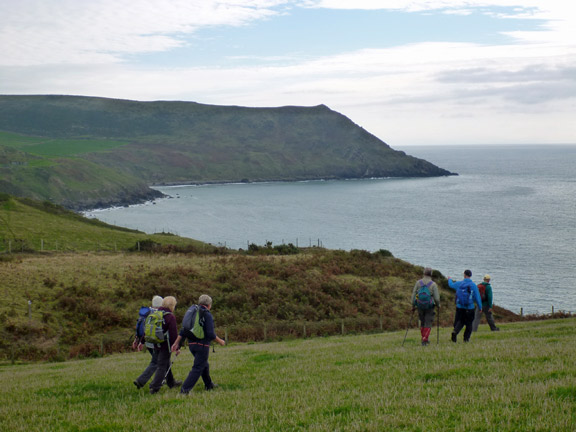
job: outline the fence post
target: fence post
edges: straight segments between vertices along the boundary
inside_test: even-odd
[[[345,333],[344,319],[342,319],[341,322],[341,332],[343,336]]]
[[[45,250],[44,249],[44,241],[45,240],[41,239],[41,251]]]
[[[520,312],[520,316],[523,316],[523,309],[521,306]]]
[[[379,325],[380,331],[383,331],[383,316],[381,315],[379,315]]]
[[[552,304],[551,311],[552,311],[552,315],[554,315],[554,307]]]
[[[303,338],[306,338],[307,337],[306,324],[303,324]]]

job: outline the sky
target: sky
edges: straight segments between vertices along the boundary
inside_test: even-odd
[[[392,146],[459,144],[533,144],[576,143],[576,3],[568,0],[101,0],[0,0],[0,94],[57,94],[95,96],[143,101],[164,100],[190,101],[207,104],[261,107],[325,105],[345,116]]]

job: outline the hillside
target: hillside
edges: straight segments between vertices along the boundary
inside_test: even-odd
[[[324,106],[305,107],[254,108],[205,105],[192,102],[144,102],[73,96],[0,96],[0,191],[55,202],[71,208],[85,208],[140,201],[154,197],[157,193],[147,187],[156,184],[358,178],[383,177],[422,177],[453,174],[425,161],[392,149],[385,143],[344,116]]]
[[[0,296],[11,301],[0,304],[0,358],[36,360],[45,359],[61,359],[127,350],[138,308],[149,303],[153,295],[174,295],[180,302],[175,314],[180,322],[187,307],[195,302],[200,294],[208,293],[214,297],[218,315],[218,324],[233,341],[271,340],[366,331],[396,330],[405,327],[411,318],[409,301],[413,285],[421,276],[422,268],[398,259],[385,250],[372,253],[360,250],[337,251],[314,248],[300,249],[292,245],[251,245],[248,251],[234,251],[163,233],[150,235],[88,219],[53,204],[0,196]],[[441,287],[443,302],[441,325],[450,325],[454,311],[453,293],[447,289],[444,277],[437,272],[434,277]],[[496,320],[515,320],[520,318],[508,310],[495,308]]]
[[[211,246],[195,240],[175,236],[168,233],[159,233],[150,235],[139,231],[110,225],[95,219],[89,219],[57,205],[47,202],[40,202],[24,198],[14,198],[5,194],[0,194],[0,253],[35,252],[49,252],[120,251],[134,248],[138,249],[138,243],[142,245],[141,249],[154,245],[173,245],[184,248],[192,248],[212,250]],[[6,255],[4,259],[9,259],[11,255]]]

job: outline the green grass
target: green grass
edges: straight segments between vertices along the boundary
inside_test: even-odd
[[[127,142],[121,141],[91,138],[89,139],[54,139],[43,137],[38,137],[26,136],[14,133],[0,131],[0,144],[7,146],[35,155],[51,158],[62,157],[71,157],[82,154],[111,150],[127,144]]]
[[[319,338],[264,344],[239,344],[217,349],[210,355],[211,375],[221,388],[206,393],[200,383],[189,396],[179,396],[178,391],[163,388],[158,395],[148,395],[147,388],[137,391],[132,382],[150,360],[147,353],[125,354],[81,361],[0,367],[0,431],[142,431],[207,430],[224,431],[573,431],[576,423],[576,320],[566,319],[501,325],[502,331],[493,334],[483,325],[468,344],[449,342],[450,328],[441,328],[440,344],[436,346],[436,331],[431,347],[420,347],[418,330],[410,330],[403,348],[404,331],[369,335]],[[192,356],[184,351],[174,362],[174,375],[182,380],[192,366]]]
[[[140,241],[150,239],[160,244],[192,245],[203,246],[201,242],[173,235],[159,234],[150,235],[134,230],[117,227],[84,217],[49,203],[41,203],[30,200],[19,200],[11,198],[0,202],[0,252],[5,252],[11,248],[14,253],[22,250],[47,251],[95,251],[102,250],[115,251],[125,250],[136,245]]]

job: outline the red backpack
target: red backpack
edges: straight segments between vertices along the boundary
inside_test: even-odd
[[[483,283],[481,283],[477,285],[480,295],[482,301],[485,301],[486,299],[486,292],[485,294],[486,289],[486,285]]]

